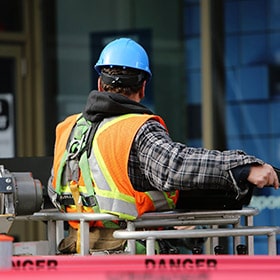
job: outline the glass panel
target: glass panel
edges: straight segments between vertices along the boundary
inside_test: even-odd
[[[23,18],[22,14],[23,8],[23,1],[21,0],[1,0],[0,5],[0,32],[22,32],[23,30]]]
[[[6,93],[8,92],[13,93],[15,90],[14,76],[15,70],[15,62],[14,58],[10,58],[2,57],[0,59],[0,93]]]
[[[15,90],[15,71],[16,61],[14,57],[0,57],[0,158],[11,157],[15,157],[15,142],[14,107],[13,102]]]

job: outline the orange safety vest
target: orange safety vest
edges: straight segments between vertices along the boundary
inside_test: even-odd
[[[68,140],[71,132],[80,114],[75,114],[68,117],[62,122],[57,125],[56,130],[56,137],[54,150],[53,171],[53,179],[52,184],[55,190],[57,184],[56,182],[58,174],[60,163],[64,153],[65,153]]]
[[[117,117],[106,119],[101,123],[95,135],[92,145],[91,153],[88,162],[90,167],[94,190],[100,212],[114,214],[121,218],[132,220],[146,212],[169,210],[174,208],[178,197],[178,191],[170,192],[155,191],[143,192],[136,191],[131,184],[128,174],[128,160],[132,144],[136,134],[140,127],[149,119],[154,119],[158,121],[166,127],[164,121],[159,117],[154,115],[128,114]],[[53,187],[57,186],[56,178],[58,177],[58,172],[61,158],[65,152],[68,139],[72,129],[76,122],[78,115],[68,117],[65,121],[58,125],[57,130],[54,160],[54,176]],[[74,211],[73,207],[68,207],[67,211]],[[86,212],[92,211],[84,207]],[[82,178],[79,184],[83,184]],[[76,227],[73,223],[72,226]]]

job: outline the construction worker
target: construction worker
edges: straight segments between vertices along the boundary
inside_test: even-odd
[[[57,126],[53,168],[49,186],[49,194],[54,204],[61,209],[68,212],[101,212],[114,214],[123,219],[132,220],[146,212],[174,209],[178,198],[178,191],[183,190],[208,188],[212,189],[231,190],[238,196],[248,183],[259,188],[270,185],[278,190],[279,184],[278,178],[272,166],[255,157],[238,150],[220,151],[189,147],[181,143],[173,142],[169,135],[164,120],[139,103],[145,96],[145,88],[152,76],[147,53],[138,43],[128,38],[119,38],[105,46],[94,68],[99,73],[98,84],[98,90],[93,90],[89,95],[84,110],[81,114],[71,116]],[[92,249],[109,250],[116,250],[123,247],[122,241],[113,239],[112,232],[119,227],[118,222],[107,222],[99,221],[91,223],[91,239],[90,245]],[[67,253],[77,251],[77,233],[80,225],[73,220],[70,224],[70,235],[64,239],[60,245],[60,250]]]

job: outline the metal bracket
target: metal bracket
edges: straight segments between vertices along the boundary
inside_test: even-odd
[[[12,193],[14,192],[13,181],[11,177],[0,177],[0,193]]]

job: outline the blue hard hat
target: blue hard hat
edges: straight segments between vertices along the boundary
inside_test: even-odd
[[[94,67],[96,71],[100,74],[102,67],[107,66],[111,67],[115,66],[128,67],[144,71],[148,74],[149,78],[151,78],[152,74],[149,67],[149,59],[147,54],[143,47],[130,38],[122,38],[114,40],[107,45],[105,47],[102,51],[98,60]]]

